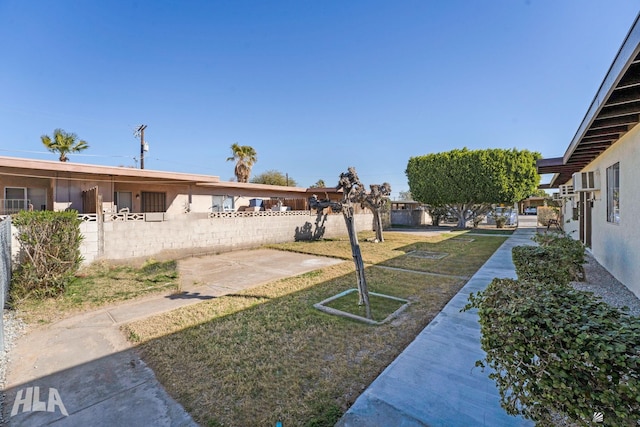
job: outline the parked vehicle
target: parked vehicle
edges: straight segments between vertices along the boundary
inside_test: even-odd
[[[528,207],[524,209],[524,214],[527,215],[537,215],[537,208],[535,207]]]

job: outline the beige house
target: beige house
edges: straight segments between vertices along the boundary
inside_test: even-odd
[[[330,197],[336,201],[341,195],[332,188],[315,189],[222,181],[216,176],[201,175],[83,164],[66,162],[33,160],[7,157],[0,157],[0,187],[2,191],[0,207],[0,215],[9,214],[23,209],[52,210],[74,209],[81,213],[97,213],[96,197],[102,204],[102,211],[109,213],[164,213],[171,218],[188,213],[202,213],[268,209],[276,206],[284,210],[308,210],[308,196],[317,191],[320,197]]]
[[[341,193],[332,188],[306,188],[220,181],[218,176],[201,175],[82,164],[66,162],[33,160],[7,157],[0,157],[0,215],[9,215],[21,210],[77,210],[84,221],[81,228],[84,238],[82,252],[86,262],[98,259],[122,259],[151,256],[163,251],[173,251],[181,254],[212,253],[259,246],[263,244],[343,235],[347,233],[342,215],[332,214],[329,208],[320,213],[309,209],[308,198],[315,194],[321,199],[341,200]],[[358,207],[356,220],[358,230],[372,230],[373,214]]]
[[[562,226],[566,232],[585,243],[598,261],[640,298],[640,165],[640,100],[640,25],[637,17],[586,113],[584,118],[563,157],[538,160],[538,173],[554,174],[548,188],[558,188],[562,206]]]

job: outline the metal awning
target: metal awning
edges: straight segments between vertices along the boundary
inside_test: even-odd
[[[555,174],[548,187],[555,188],[571,179],[573,174],[581,170],[640,122],[640,35],[639,14],[607,73],[582,122],[563,157],[543,159],[537,161],[538,174]]]

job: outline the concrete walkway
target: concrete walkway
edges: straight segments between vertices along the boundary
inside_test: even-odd
[[[495,278],[516,278],[511,252],[514,246],[532,244],[531,237],[535,234],[537,217],[520,216],[518,229],[494,254],[396,360],[390,364],[356,401],[335,427],[381,427],[394,426],[467,427],[534,426],[532,422],[519,417],[510,416],[500,407],[498,391],[493,380],[488,379],[488,372],[474,367],[475,361],[483,358],[485,354],[480,345],[480,327],[476,312],[459,312],[466,305],[469,294],[482,290]]]
[[[168,395],[133,347],[123,336],[119,328],[125,323],[231,293],[282,278],[297,275],[343,261],[339,260],[280,251],[260,249],[227,253],[219,255],[184,259],[179,264],[183,292],[176,294],[155,296],[114,306],[72,317],[45,327],[32,330],[20,339],[10,354],[3,419],[11,426],[160,426],[192,426],[196,425],[183,408]]]

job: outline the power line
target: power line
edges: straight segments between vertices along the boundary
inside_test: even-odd
[[[132,156],[116,155],[105,155],[89,154],[73,153],[73,156],[88,157],[114,158],[133,158]],[[7,152],[21,153],[36,154],[52,154],[48,151],[38,151],[20,150],[16,150],[6,149],[0,148],[0,151]]]

